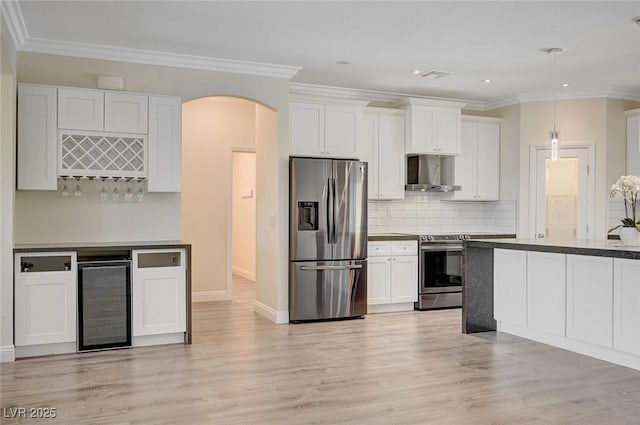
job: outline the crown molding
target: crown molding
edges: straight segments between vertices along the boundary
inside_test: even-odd
[[[297,96],[303,96],[333,98],[364,101],[391,106],[397,106],[407,102],[411,99],[418,102],[422,101],[429,102],[460,102],[460,104],[472,105],[477,105],[477,102],[457,99],[424,96],[412,94],[361,89],[346,88],[305,83],[290,82],[290,94]]]
[[[640,92],[636,91],[631,91],[613,87],[607,87],[603,88],[594,88],[578,90],[563,90],[556,93],[552,91],[518,93],[514,95],[491,99],[485,102],[482,110],[485,111],[513,105],[532,102],[555,101],[583,99],[598,98],[608,98],[625,100],[640,101]]]
[[[302,68],[295,66],[279,65],[255,62],[217,58],[202,56],[171,53],[156,51],[93,44],[34,38],[27,38],[20,49],[21,52],[27,52],[58,55],[113,61],[202,70],[234,73],[290,79]]]
[[[17,1],[9,0],[3,0],[0,5],[0,14],[2,17],[6,26],[15,51],[20,50],[25,42],[28,38],[28,34],[24,20],[19,6]]]

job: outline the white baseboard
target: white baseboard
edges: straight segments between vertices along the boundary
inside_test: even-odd
[[[254,301],[254,311],[260,315],[277,324],[285,324],[289,322],[289,315],[288,311],[278,311],[258,301]]]
[[[3,346],[0,346],[0,363],[7,362],[11,362],[15,361],[15,347],[12,345],[7,345]]]
[[[66,342],[62,343],[40,344],[25,346],[21,346],[15,347],[15,354],[17,358],[29,357],[44,356],[60,354],[74,353],[77,352],[77,346],[76,342]]]
[[[408,303],[404,303],[382,304],[371,304],[367,306],[367,314],[386,313],[397,312],[410,311],[414,311],[414,305],[413,301]]]
[[[132,339],[132,346],[136,347],[141,346],[162,345],[167,344],[185,343],[185,335],[183,331],[178,333],[162,334],[155,335],[135,336]]]
[[[602,347],[560,336],[554,335],[528,328],[499,321],[497,324],[497,331],[506,333],[535,341],[602,360],[634,369],[640,370],[640,356],[635,355],[615,350],[611,348]]]
[[[192,302],[202,302],[219,301],[230,300],[230,298],[225,290],[218,291],[212,291],[192,292]]]
[[[256,278],[255,273],[241,268],[237,266],[233,266],[232,268],[232,272],[244,278],[255,282]]]

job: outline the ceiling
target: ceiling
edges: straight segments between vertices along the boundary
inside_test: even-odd
[[[96,45],[174,54],[300,67],[292,78],[293,82],[466,100],[480,104],[516,96],[552,94],[557,97],[603,92],[628,93],[627,98],[640,99],[640,28],[633,20],[640,15],[640,1],[565,2],[427,1],[280,1],[51,1],[18,1],[16,11],[23,16],[25,42],[20,50],[42,51],[47,41],[68,42],[70,54],[78,55]],[[432,79],[412,75],[413,69],[446,71],[452,73],[444,78]],[[565,49],[557,58],[554,77],[554,56],[540,51],[548,46]]]

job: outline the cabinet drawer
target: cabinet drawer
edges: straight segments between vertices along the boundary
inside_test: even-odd
[[[406,242],[393,242],[391,245],[391,249],[392,255],[417,255],[418,252],[417,247],[417,241],[408,241]]]
[[[368,242],[368,256],[372,257],[377,256],[389,256],[391,253],[391,249],[390,242]]]

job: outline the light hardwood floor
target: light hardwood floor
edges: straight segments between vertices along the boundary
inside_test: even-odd
[[[129,424],[439,424],[499,425],[516,424],[619,425],[640,423],[640,372],[514,337],[492,333],[461,335],[459,310],[369,315],[366,319],[293,325],[274,325],[253,312],[253,284],[237,278],[233,301],[194,304],[194,344],[153,347],[28,359],[1,365],[1,407],[56,407],[57,419],[16,420],[2,417],[2,423]]]

